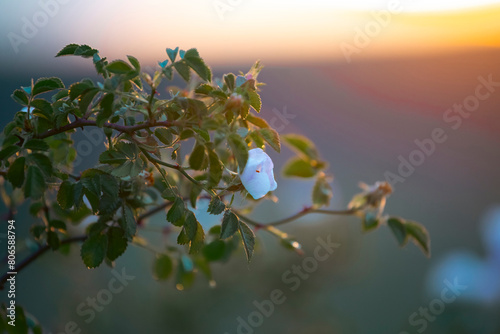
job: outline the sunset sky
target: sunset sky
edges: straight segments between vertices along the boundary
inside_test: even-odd
[[[23,29],[26,21],[32,22],[43,9],[42,2],[30,0],[25,3],[5,2],[0,5],[1,24],[4,36],[1,41],[2,58],[14,61],[27,61],[35,56],[50,58],[64,45],[72,42],[89,44],[111,58],[122,57],[127,54],[137,55],[140,60],[152,64],[165,57],[164,47],[197,48],[212,65],[248,63],[260,58],[267,64],[344,61],[347,47],[350,60],[374,57],[432,53],[459,49],[500,47],[500,1],[483,0],[437,1],[400,1],[358,0],[343,4],[321,0],[304,2],[296,0],[280,1],[250,0],[233,1],[231,6],[227,0],[204,1],[194,0],[189,2],[148,0],[142,1],[105,1],[68,2],[48,9],[50,15],[34,34],[24,39]],[[15,36],[20,36],[24,40],[13,47]],[[376,20],[377,15],[384,20],[383,25]],[[361,37],[360,31],[368,34],[368,39]],[[50,59],[45,65],[50,66],[54,60]],[[392,8],[397,8],[397,12],[388,12]]]

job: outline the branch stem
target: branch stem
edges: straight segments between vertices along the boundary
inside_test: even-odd
[[[154,122],[148,122],[131,126],[122,125],[113,123],[104,123],[102,127],[113,129],[125,133],[131,133],[138,130],[155,127],[168,127],[177,125],[177,122],[173,121],[158,121]],[[34,138],[41,139],[47,138],[70,130],[82,127],[97,126],[96,121],[79,118],[77,120],[59,128],[50,130],[47,131],[35,136]]]
[[[315,209],[311,207],[307,207],[301,211],[289,217],[275,221],[270,223],[264,224],[257,222],[241,214],[234,210],[232,211],[239,216],[241,220],[258,228],[264,228],[270,226],[277,226],[285,224],[291,222],[300,218],[306,215],[314,213],[318,214],[335,215],[353,215],[357,213],[359,209],[335,210]]]

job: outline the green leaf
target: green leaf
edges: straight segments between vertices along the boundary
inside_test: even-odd
[[[376,229],[379,225],[379,219],[378,215],[372,212],[366,212],[363,221],[363,229],[365,232],[370,231]]]
[[[139,148],[135,143],[131,143],[119,142],[114,147],[114,149],[106,151],[101,154],[99,159],[101,163],[114,164],[120,165],[111,171],[111,174],[117,177],[134,177],[138,175],[144,168],[144,164],[143,160],[139,156]]]
[[[47,151],[49,150],[49,146],[44,140],[38,139],[30,139],[24,144],[24,148],[26,149],[42,151]]]
[[[166,51],[169,58],[172,62],[174,62],[178,53],[179,49],[179,47],[177,47],[174,49],[167,48]]]
[[[171,145],[173,140],[173,136],[171,131],[167,128],[157,128],[155,131],[155,135],[163,144],[167,145]]]
[[[177,241],[178,244],[180,245],[184,245],[189,243],[190,242],[189,238],[186,233],[185,229],[183,228],[178,236]]]
[[[203,248],[202,252],[205,258],[209,261],[217,261],[223,258],[225,254],[226,250],[226,244],[224,241],[220,240],[216,240],[208,244]]]
[[[36,95],[57,89],[65,88],[63,83],[60,78],[54,77],[50,77],[52,78],[41,78],[37,80],[33,87],[32,96],[36,96]]]
[[[114,177],[108,174],[101,174],[99,176],[101,188],[103,195],[109,195],[113,197],[118,198],[119,194],[119,181]]]
[[[397,217],[390,217],[387,222],[387,223],[393,234],[398,242],[399,246],[403,246],[407,243],[408,239],[408,236],[404,222],[404,221]]]
[[[102,109],[99,113],[96,120],[97,126],[102,127],[107,120],[111,117],[113,113],[113,108],[112,110],[114,99],[114,94],[112,93],[108,93],[110,94],[105,95],[102,100],[101,99],[100,105]]]
[[[46,186],[45,180],[43,175],[40,169],[34,166],[29,166],[28,168],[26,180],[24,190],[24,194],[25,198],[40,199],[44,193]]]
[[[232,91],[234,90],[235,82],[235,78],[234,74],[230,73],[225,75],[224,74],[223,79],[224,81],[229,90]]]
[[[195,49],[190,49],[186,51],[186,52],[183,59],[184,59],[188,66],[192,68],[203,80],[207,81],[211,81],[211,71],[210,69],[199,55],[198,51]]]
[[[32,113],[34,115],[50,120],[52,119],[53,111],[52,104],[47,101],[43,99],[35,99],[31,101],[30,106],[34,107],[35,108]],[[63,92],[67,90],[62,90],[59,92]]]
[[[196,233],[194,237],[191,241],[189,253],[191,254],[195,254],[199,252],[204,246],[205,244],[204,245],[205,234],[203,228],[199,222],[197,222],[197,224]]]
[[[53,110],[52,105],[51,103],[44,99],[39,98],[37,99],[33,99],[30,104],[30,106],[34,107],[34,108],[42,110],[46,113],[48,114],[52,114]],[[62,90],[55,94],[60,94],[66,92],[66,97],[67,95],[67,90],[66,89]]]
[[[223,173],[223,166],[219,159],[218,155],[212,150],[207,148],[208,152],[209,162],[209,175],[208,182],[209,186],[217,186],[219,183],[222,177]]]
[[[203,140],[206,142],[210,142],[210,135],[208,131],[204,129],[194,129],[194,130],[201,138]]]
[[[106,235],[100,234],[94,234],[96,235],[89,236],[85,242],[82,245],[80,254],[82,259],[84,263],[89,269],[98,267],[103,261],[106,255],[108,239]]]
[[[66,223],[60,220],[50,220],[49,225],[50,226],[57,230],[64,231],[68,230],[67,229]]]
[[[60,51],[59,51],[56,57],[71,55],[80,56],[84,58],[89,58],[95,56],[93,55],[99,52],[95,49],[94,49],[87,45],[70,44],[66,46]]]
[[[60,244],[59,238],[57,234],[58,233],[56,233],[52,231],[48,231],[47,234],[47,243],[51,248],[52,250],[56,250],[59,248]]]
[[[163,190],[162,194],[161,195],[163,198],[173,202],[174,201],[176,200],[178,191],[176,187],[171,187],[168,183],[164,182],[166,183],[158,184],[160,185],[162,189],[159,189],[160,191]],[[165,186],[166,184],[166,188]]]
[[[279,153],[281,148],[280,143],[280,139],[278,133],[273,129],[268,128],[264,128],[259,130],[259,132],[264,139],[273,149]]]
[[[184,215],[185,211],[184,201],[180,197],[176,197],[174,202],[168,212],[166,217],[169,222],[176,226],[179,226],[179,222],[180,222]]]
[[[69,89],[69,96],[70,100],[74,100],[84,93],[85,92],[92,88],[96,88],[94,86],[89,83],[90,82],[84,81],[86,82],[80,82],[72,84]]]
[[[76,56],[80,56],[84,58],[90,58],[94,56],[94,54],[98,53],[99,52],[95,49],[94,49],[87,45],[81,45],[74,51],[74,55]]]
[[[124,253],[128,245],[128,241],[126,237],[123,229],[115,226],[108,228],[107,235],[107,251],[106,256],[109,260],[113,261],[115,260]]]
[[[209,204],[207,212],[211,213],[209,214],[217,215],[221,214],[225,209],[226,207],[223,201],[217,196],[214,197],[213,196]]]
[[[295,134],[288,134],[282,136],[283,141],[291,148],[299,154],[308,159],[315,160],[319,160],[319,155],[317,150],[314,144],[307,138],[303,136]]]
[[[11,165],[7,173],[7,178],[15,188],[20,188],[24,184],[25,176],[25,158],[23,157],[18,157]]]
[[[38,240],[46,230],[46,226],[44,225],[33,225],[30,229],[31,234],[35,237],[34,238]]]
[[[310,162],[306,161],[301,158],[292,158],[287,162],[283,168],[283,175],[286,177],[300,177],[307,178],[312,177],[316,175],[316,170],[312,167]]]
[[[190,203],[193,208],[196,208],[197,201],[198,197],[203,189],[202,187],[192,183],[191,186],[190,194],[189,195]]]
[[[40,202],[35,202],[31,204],[29,210],[30,214],[34,216],[38,215],[39,212],[44,208],[44,204]]]
[[[91,237],[99,235],[108,227],[105,222],[101,221],[97,221],[99,222],[93,223],[87,228],[87,230],[88,236]]]
[[[259,95],[256,91],[250,90],[249,89],[248,93],[250,105],[256,112],[260,112],[262,104],[261,99]]]
[[[37,324],[32,328],[33,334],[43,334],[42,328],[40,324]],[[68,251],[69,249],[69,244],[64,246],[68,246]],[[61,252],[62,254],[62,249]]]
[[[204,145],[197,144],[194,148],[189,157],[189,165],[192,169],[197,170],[202,170],[205,165],[206,167],[206,161],[207,159]]]
[[[126,238],[131,239],[136,233],[137,226],[132,209],[127,205],[122,206],[122,227],[125,232]]]
[[[172,67],[166,66],[168,67],[166,67],[162,69],[162,73],[165,75],[168,80],[172,80],[173,78],[173,72]]]
[[[255,125],[260,128],[268,128],[270,127],[268,123],[263,119],[259,117],[255,116],[251,114],[248,114],[245,120]]]
[[[87,112],[88,108],[91,104],[96,94],[99,93],[99,89],[96,88],[92,88],[83,93],[79,101],[79,108],[81,113],[84,114]]]
[[[196,218],[193,212],[189,210],[185,214],[184,229],[187,237],[190,241],[194,240],[198,226],[198,223]]]
[[[61,185],[58,192],[57,197],[57,201],[61,208],[66,209],[70,209],[74,204],[74,183],[70,181],[64,181]]]
[[[29,103],[28,96],[24,90],[16,89],[11,96],[12,99],[18,103],[24,106],[27,106]]]
[[[230,237],[235,234],[237,230],[238,232],[239,224],[239,220],[237,216],[232,212],[228,210],[224,214],[222,222],[220,238],[222,239],[226,239]]]
[[[195,93],[205,95],[207,95],[213,91],[214,89],[211,85],[207,84],[201,84],[195,89]]]
[[[140,64],[139,61],[135,57],[128,55],[127,57],[129,61],[134,67],[137,71],[139,71],[141,67],[140,68]]]
[[[52,163],[49,157],[43,154],[39,153],[33,153],[29,155],[28,156],[28,160],[33,163],[37,165],[43,172],[47,177],[48,177],[52,176],[53,170]]]
[[[235,134],[230,134],[228,137],[228,142],[235,157],[238,163],[239,169],[239,173],[242,173],[246,165],[248,158],[248,148],[245,142],[239,135]]]
[[[84,187],[92,193],[97,196],[100,196],[101,192],[100,177],[101,173],[103,173],[102,171],[95,169],[89,169],[85,171],[84,171],[81,176],[81,181],[80,181]]]
[[[128,74],[129,72],[133,71],[133,68],[128,64],[122,60],[115,60],[106,66],[106,70],[107,70],[112,73],[119,74]]]
[[[329,183],[328,184],[328,179],[325,175],[321,173],[318,177],[313,188],[312,197],[313,205],[318,208],[324,206],[330,206],[330,201],[333,195],[332,193],[332,189]]]
[[[128,159],[126,155],[122,152],[114,150],[107,150],[109,151],[104,151],[99,157],[99,162],[103,164],[124,164]]]
[[[239,227],[238,229],[241,236],[244,248],[248,263],[250,263],[254,251],[255,239],[255,235],[253,231],[248,226],[248,225],[241,221],[239,223]]]
[[[74,202],[77,210],[78,209],[79,209],[83,202],[84,190],[83,184],[80,182],[74,184],[73,195],[74,193]],[[87,208],[86,204],[84,207],[85,208]]]
[[[429,234],[425,227],[417,222],[407,221],[405,224],[406,230],[411,239],[416,245],[420,247],[424,254],[428,257],[430,257],[430,239]]]
[[[75,44],[68,44],[61,50],[57,53],[56,57],[58,57],[68,55],[74,55],[75,50],[81,45]]]
[[[7,146],[7,147],[0,151],[0,160],[4,160],[7,159],[14,154],[18,152],[20,148],[17,146]]]
[[[86,187],[84,189],[84,194],[91,205],[92,211],[96,216],[99,212],[99,210],[100,200],[99,195],[93,192]]]
[[[181,76],[186,82],[188,82],[190,78],[190,69],[188,65],[183,61],[179,61],[174,63],[174,67]]]
[[[157,254],[156,257],[153,267],[153,275],[154,279],[159,280],[164,280],[168,279],[171,275],[173,271],[173,263],[171,259],[168,255],[164,254]]]
[[[69,96],[69,90],[67,89],[63,89],[55,93],[51,98],[52,102],[55,102],[61,99]],[[34,103],[32,102],[37,101],[35,100],[31,102]]]

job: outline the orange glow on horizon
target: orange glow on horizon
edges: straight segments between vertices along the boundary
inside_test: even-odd
[[[222,20],[218,19],[211,3],[206,3],[187,20],[183,15],[171,15],[166,19],[162,10],[148,11],[148,21],[140,26],[120,23],[133,20],[134,14],[131,10],[128,17],[120,16],[110,21],[106,15],[97,13],[94,22],[107,22],[98,26],[87,21],[72,23],[82,26],[79,42],[83,42],[91,34],[96,40],[87,42],[101,51],[102,55],[111,59],[133,54],[145,63],[154,64],[167,58],[164,47],[197,48],[208,63],[215,66],[220,65],[252,64],[258,58],[268,65],[300,64],[306,62],[322,63],[336,61],[345,61],[341,47],[342,43],[353,45],[358,29],[363,30],[369,22],[377,22],[373,16],[374,11],[355,11],[313,7],[300,10],[296,7],[270,7],[258,14],[254,13],[258,8],[252,7],[250,3],[245,3],[231,12]],[[490,5],[473,9],[435,12],[416,12],[406,11],[391,15],[389,24],[371,37],[369,44],[360,48],[353,58],[362,59],[385,57],[421,55],[468,49],[500,47],[500,5]]]

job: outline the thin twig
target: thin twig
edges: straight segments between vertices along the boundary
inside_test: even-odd
[[[241,214],[234,210],[232,210],[236,215],[240,217],[241,220],[254,226],[258,228],[264,228],[267,226],[277,226],[285,224],[291,222],[311,213],[323,214],[334,215],[353,215],[361,209],[336,210],[315,209],[311,207],[307,207],[301,211],[289,217],[265,224],[257,222]]]
[[[113,129],[125,133],[130,133],[138,130],[155,127],[169,127],[173,126],[178,125],[176,121],[159,121],[157,122],[149,122],[135,125],[131,126],[121,125],[113,123],[104,123],[102,127]],[[33,138],[42,139],[47,138],[80,127],[97,126],[96,121],[89,120],[81,118],[60,128],[50,130],[35,136]]]

